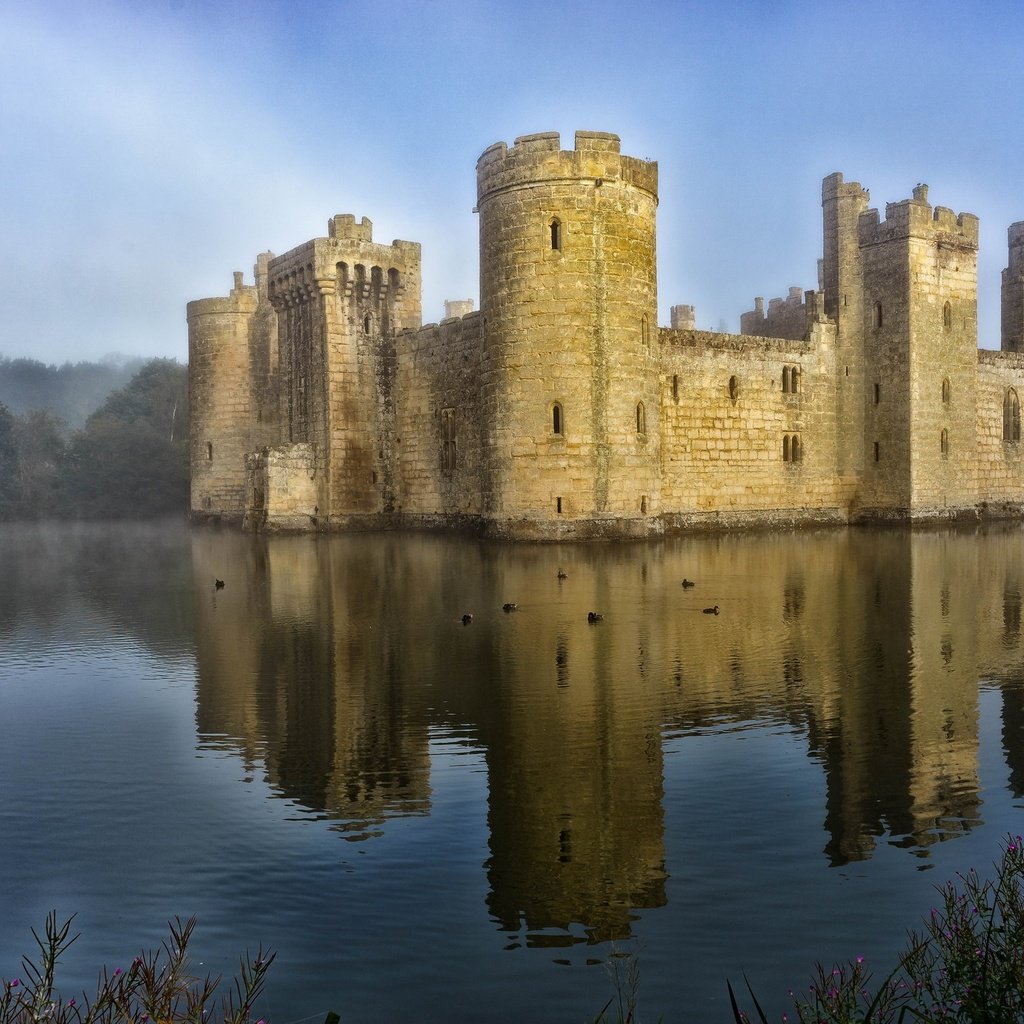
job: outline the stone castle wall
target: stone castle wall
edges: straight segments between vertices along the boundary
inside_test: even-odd
[[[926,185],[878,215],[862,186],[833,173],[822,182],[823,244],[818,291],[791,292],[742,316],[740,336],[696,330],[693,306],[672,306],[673,329],[657,328],[656,233],[658,164],[623,155],[617,135],[578,131],[571,150],[562,150],[557,133],[524,136],[486,149],[477,163],[477,211],[480,216],[480,310],[467,300],[448,301],[446,320],[422,328],[420,246],[412,242],[374,243],[370,221],[343,214],[330,219],[327,234],[278,257],[260,256],[253,287],[237,278],[229,296],[189,303],[193,516],[243,519],[254,528],[467,527],[510,538],[643,537],[673,530],[784,523],[1023,514],[1024,492],[1020,402],[1024,373],[1016,338],[1024,333],[1024,226],[1011,226],[1009,264],[1003,275],[1003,353],[977,352],[977,218],[929,205]]]
[[[397,340],[396,392],[399,396],[396,430],[396,465],[399,482],[395,511],[424,525],[450,523],[456,517],[478,517],[482,515],[487,473],[484,445],[484,398],[480,385],[483,358],[482,315],[478,312],[400,335]]]
[[[246,506],[245,454],[255,447],[273,441],[278,437],[277,400],[277,321],[266,294],[266,258],[262,256],[256,266],[256,285],[243,285],[241,272],[235,274],[233,288],[227,297],[198,300],[188,304],[189,353],[191,508],[203,516],[233,520],[243,518]]]
[[[847,497],[841,491],[836,471],[834,326],[818,323],[808,343],[701,332],[662,331],[662,502],[681,524],[698,525],[702,519],[744,520],[759,512],[770,512],[773,520],[808,518],[844,520]],[[783,392],[784,371],[788,382],[797,381]]]

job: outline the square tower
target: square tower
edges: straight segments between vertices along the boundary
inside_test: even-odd
[[[976,429],[978,220],[975,216],[929,205],[927,186],[918,185],[909,200],[887,205],[884,222],[875,209],[860,215],[858,227],[863,283],[863,321],[864,380],[863,474],[855,514],[894,518],[943,517],[974,506],[976,499],[975,435]]]

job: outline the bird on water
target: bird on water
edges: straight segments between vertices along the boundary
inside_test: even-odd
[[[568,574],[560,568],[558,571],[557,576],[558,579],[566,579]]]
[[[517,603],[513,602],[508,602],[502,605],[503,611],[507,613],[511,612],[516,611],[518,607]]]
[[[225,585],[224,580],[219,579],[215,579],[215,589],[223,589]]]
[[[601,613],[590,611],[587,616],[588,622],[592,623],[600,621],[603,619],[603,615]]]
[[[715,615],[719,615],[719,606],[715,605],[715,606],[703,609],[703,614]]]
[[[467,625],[472,622],[474,616],[470,613],[463,613],[461,620],[463,625]]]
[[[684,578],[681,584],[683,588],[689,588],[695,586],[695,582]]]

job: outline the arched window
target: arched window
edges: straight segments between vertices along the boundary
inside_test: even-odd
[[[782,390],[784,394],[790,393],[791,380],[790,373],[790,367],[784,365],[782,375]]]
[[[941,432],[940,437],[940,452],[943,457],[948,457],[949,451],[949,445],[948,430],[944,428]]]
[[[952,313],[950,304],[947,300],[943,307],[943,327],[947,330],[951,329],[952,325]]]
[[[560,221],[557,217],[552,219],[549,226],[550,232],[551,250],[561,250],[562,246],[562,234]]]
[[[801,372],[798,366],[792,366],[790,374],[790,391],[793,395],[799,393],[800,388],[799,385]]]
[[[674,403],[678,403],[679,399],[679,379],[678,375],[673,375],[672,382],[672,394]]]
[[[370,314],[366,313],[363,319],[363,326],[364,334],[369,335],[371,331],[372,323],[372,318]]]
[[[636,431],[638,435],[646,435],[646,416],[644,402],[639,402],[636,407]]]
[[[795,463],[802,461],[802,447],[799,435],[793,435],[791,439],[791,461]]]
[[[945,378],[942,383],[942,402],[945,404],[949,404],[951,397],[951,387],[949,379]]]
[[[212,462],[213,456],[213,447],[212,442],[207,442],[206,449],[207,447],[207,459]]]
[[[564,432],[563,412],[560,403],[555,402],[551,408],[551,415],[552,433],[561,436]]]
[[[883,311],[881,302],[876,302],[873,311],[873,326],[876,330],[881,328],[883,323]]]
[[[788,463],[791,459],[790,440],[790,435],[786,434],[783,439],[783,461]]]
[[[728,391],[730,399],[734,401],[738,398],[738,381],[735,376],[731,376],[728,383]]]
[[[1009,388],[1006,392],[1003,405],[1003,440],[1007,442],[1020,442],[1020,403],[1017,393],[1013,388]]]
[[[648,318],[646,314],[643,314],[641,320],[641,339],[645,348],[649,348],[650,343]]]

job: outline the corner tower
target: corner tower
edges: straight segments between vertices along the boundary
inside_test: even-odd
[[[859,240],[863,270],[864,406],[864,474],[858,503],[860,515],[919,518],[948,516],[976,506],[977,273],[978,218],[929,204],[927,185],[914,188],[912,199],[887,205],[885,221],[880,221],[877,209],[864,212],[859,219]]]
[[[191,512],[194,518],[242,519],[246,506],[245,454],[262,445],[275,443],[277,436],[277,320],[267,295],[267,271],[271,253],[260,254],[255,267],[255,285],[244,285],[242,272],[235,271],[233,287],[228,296],[188,302],[191,499]]]
[[[601,531],[603,521],[620,533],[655,533],[660,509],[656,259],[657,163],[621,155],[617,135],[577,131],[573,151],[561,151],[557,132],[519,137],[511,148],[501,142],[484,151],[477,165],[484,359],[485,515],[502,530],[529,535]]]

